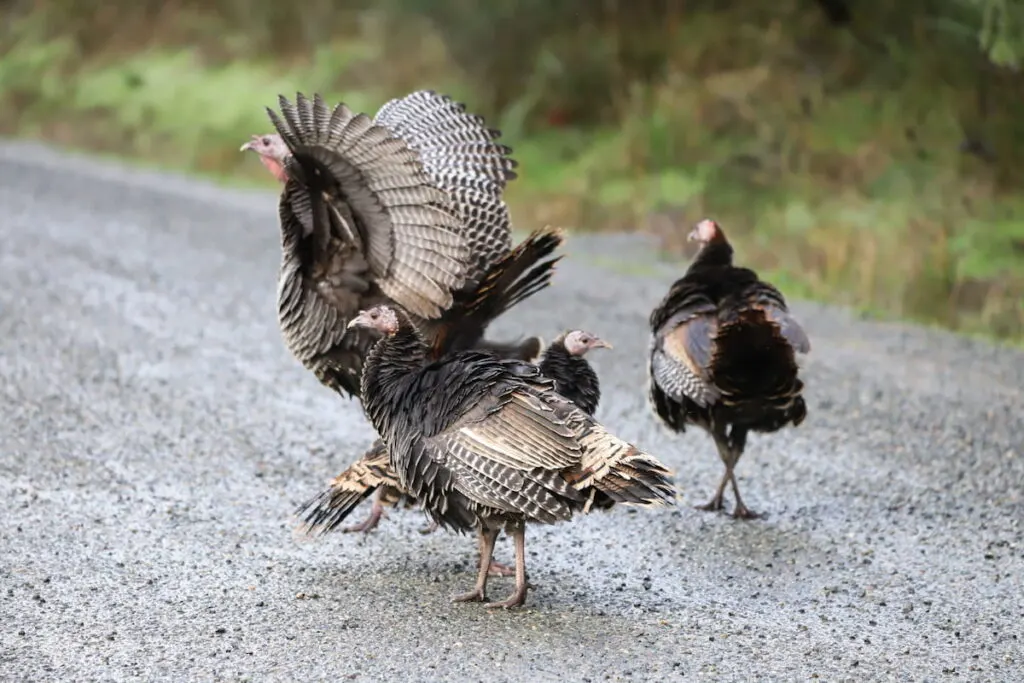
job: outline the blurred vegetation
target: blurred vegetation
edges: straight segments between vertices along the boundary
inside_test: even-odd
[[[435,88],[461,99],[502,129],[522,168],[509,194],[520,227],[552,223],[583,230],[641,230],[659,235],[669,255],[682,256],[687,228],[704,215],[720,219],[745,262],[776,278],[790,295],[823,299],[1013,340],[1024,340],[1024,74],[1024,4],[1019,0],[859,0],[846,13],[840,0],[781,0],[775,3],[655,0],[491,0],[310,0],[301,4],[231,0],[114,1],[89,5],[68,0],[0,1],[0,130],[241,180],[272,183],[256,160],[237,151],[249,135],[270,128],[263,108],[300,89],[371,113],[385,100],[417,88]]]

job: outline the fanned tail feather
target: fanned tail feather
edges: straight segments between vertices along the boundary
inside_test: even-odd
[[[516,161],[510,157],[511,149],[497,141],[501,132],[488,127],[482,117],[466,112],[466,106],[434,91],[420,90],[390,101],[381,107],[373,121],[385,127],[417,153],[426,173],[436,186],[448,194],[462,219],[461,233],[469,242],[471,254],[467,280],[476,280],[511,248],[511,216],[502,196],[508,181],[515,178]]]
[[[491,267],[481,281],[469,291],[457,294],[452,314],[464,318],[490,321],[495,319],[516,305],[549,285],[555,266],[563,257],[559,256],[542,261],[553,253],[564,241],[563,232],[557,229],[545,228],[533,232],[530,236]]]
[[[328,220],[337,224],[337,231],[361,247],[383,293],[423,318],[436,318],[452,303],[452,291],[464,285],[473,254],[464,232],[463,216],[450,194],[434,182],[415,149],[364,114],[355,114],[343,103],[330,110],[318,94],[311,100],[298,92],[294,104],[279,96],[280,115],[268,108],[269,117],[292,154],[286,162],[288,175],[305,190],[305,198],[292,200],[294,210],[312,214],[301,216],[318,233],[326,233]]]
[[[764,414],[766,405],[780,412],[780,420],[797,419],[802,420],[807,410],[800,396],[804,383],[798,377],[798,368],[793,347],[783,335],[781,327],[768,319],[760,308],[750,308],[740,312],[732,319],[722,324],[715,340],[715,350],[709,373],[721,394],[721,402],[731,407],[742,415],[746,407],[758,414]]]

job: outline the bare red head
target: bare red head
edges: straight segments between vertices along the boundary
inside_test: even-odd
[[[596,348],[604,348],[611,349],[612,345],[606,341],[588,332],[581,330],[573,330],[566,333],[563,343],[569,354],[576,356],[583,356],[590,350]]]
[[[399,330],[400,326],[399,319],[395,311],[391,308],[382,304],[362,311],[348,323],[347,328],[358,327],[364,327],[376,330],[387,336],[396,334]]]
[[[716,221],[709,219],[704,219],[698,223],[688,236],[688,241],[696,241],[702,246],[716,242],[725,242],[726,238],[720,226]]]
[[[290,155],[290,151],[279,134],[267,134],[265,135],[252,135],[250,141],[242,145],[240,151],[253,151],[258,154],[263,165],[281,182],[286,182],[287,176],[284,167],[284,160]]]

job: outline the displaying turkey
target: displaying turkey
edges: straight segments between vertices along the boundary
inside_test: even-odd
[[[736,500],[733,515],[739,519],[758,516],[743,504],[734,473],[750,432],[774,432],[789,424],[797,427],[807,415],[795,354],[810,352],[808,336],[790,314],[782,294],[771,285],[760,280],[753,270],[732,266],[733,250],[717,222],[703,219],[688,236],[702,247],[684,276],[672,285],[667,295],[650,316],[652,335],[649,354],[649,399],[656,414],[672,431],[683,432],[687,423],[698,426],[711,433],[726,470],[712,499],[699,509],[722,510],[724,489],[730,482]]]
[[[328,488],[304,504],[298,513],[303,519],[307,533],[326,533],[338,527],[363,500],[376,491],[370,515],[364,522],[340,529],[344,532],[366,532],[376,527],[383,515],[385,506],[412,505],[415,501],[398,487],[397,476],[390,465],[388,451],[379,439],[357,462],[332,480]],[[599,381],[592,367],[583,357],[589,350],[597,348],[612,348],[611,344],[590,333],[580,330],[570,330],[557,337],[545,351],[538,366],[544,376],[553,380],[555,390],[589,415],[593,415],[597,408],[600,397]],[[510,575],[513,570],[498,562],[491,560],[490,575]],[[431,533],[437,529],[438,524],[434,523],[420,532]]]
[[[428,344],[403,309],[380,305],[360,313],[348,325],[374,329],[383,335],[367,356],[361,383],[363,409],[387,446],[400,488],[412,494],[439,525],[460,532],[477,530],[481,559],[475,589],[456,597],[455,601],[484,601],[491,557],[498,532],[504,526],[515,542],[516,589],[508,599],[489,607],[513,607],[524,603],[527,593],[525,562],[525,526],[527,522],[550,524],[571,519],[575,513],[588,513],[598,496],[614,502],[647,506],[673,504],[674,488],[667,468],[651,456],[610,434],[596,421],[554,390],[554,381],[543,376],[536,365],[475,351],[464,351],[430,362]]]
[[[502,196],[507,182],[516,176],[509,148],[496,142],[500,133],[486,127],[482,118],[466,113],[464,105],[431,91],[418,91],[386,103],[372,120],[340,103],[331,111],[317,94],[311,101],[299,93],[294,104],[280,96],[280,114],[267,109],[277,134],[255,135],[241,149],[257,152],[263,164],[285,185],[278,206],[283,249],[278,292],[278,319],[288,350],[326,385],[344,395],[358,396],[363,357],[377,336],[371,329],[347,329],[347,322],[360,310],[379,303],[395,302],[413,314],[438,352],[481,347],[509,357],[534,358],[543,344],[536,336],[514,344],[484,340],[487,325],[514,305],[548,285],[557,258],[545,260],[562,242],[559,231],[537,231],[516,249],[512,249],[510,216]]]

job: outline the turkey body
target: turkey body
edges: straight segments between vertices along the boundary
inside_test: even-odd
[[[401,490],[413,495],[437,524],[455,532],[477,531],[480,545],[480,571],[475,589],[456,600],[484,600],[488,570],[495,539],[502,526],[514,537],[516,551],[516,590],[509,599],[494,606],[514,607],[525,601],[525,523],[551,524],[571,519],[574,514],[589,512],[598,496],[614,502],[646,506],[671,504],[675,493],[668,471],[658,460],[612,435],[577,406],[554,390],[554,381],[543,376],[538,366],[477,351],[462,351],[436,361],[427,361],[427,344],[408,318],[399,312],[401,327],[378,342],[368,355],[362,379],[363,407],[385,444]]]
[[[744,450],[749,432],[774,432],[788,425],[798,426],[807,415],[795,354],[809,352],[810,346],[806,334],[790,314],[782,294],[773,286],[760,280],[754,271],[732,265],[733,249],[716,223],[705,228],[713,233],[683,277],[676,281],[650,316],[651,339],[648,360],[649,402],[657,416],[672,430],[683,433],[687,424],[697,426],[711,433],[726,471],[714,496],[703,509],[720,511],[725,487],[731,482],[736,501],[734,517],[756,517],[742,502],[733,471]]]
[[[400,488],[397,475],[391,467],[387,450],[381,440],[377,440],[371,449],[350,467],[335,478],[326,489],[305,503],[299,510],[308,531],[325,533],[337,528],[360,503],[376,491],[373,508],[366,521],[341,529],[347,532],[366,532],[375,527],[383,514],[384,506],[418,506],[418,501]],[[597,375],[590,363],[582,356],[570,353],[566,348],[563,334],[552,342],[545,350],[538,365],[541,375],[553,381],[554,391],[569,400],[589,416],[594,416],[600,400],[600,387]],[[492,560],[490,571],[492,575],[509,575],[514,572],[511,568]],[[595,507],[608,508],[613,501],[599,494],[595,499]],[[438,528],[436,522],[420,532],[429,534]]]

